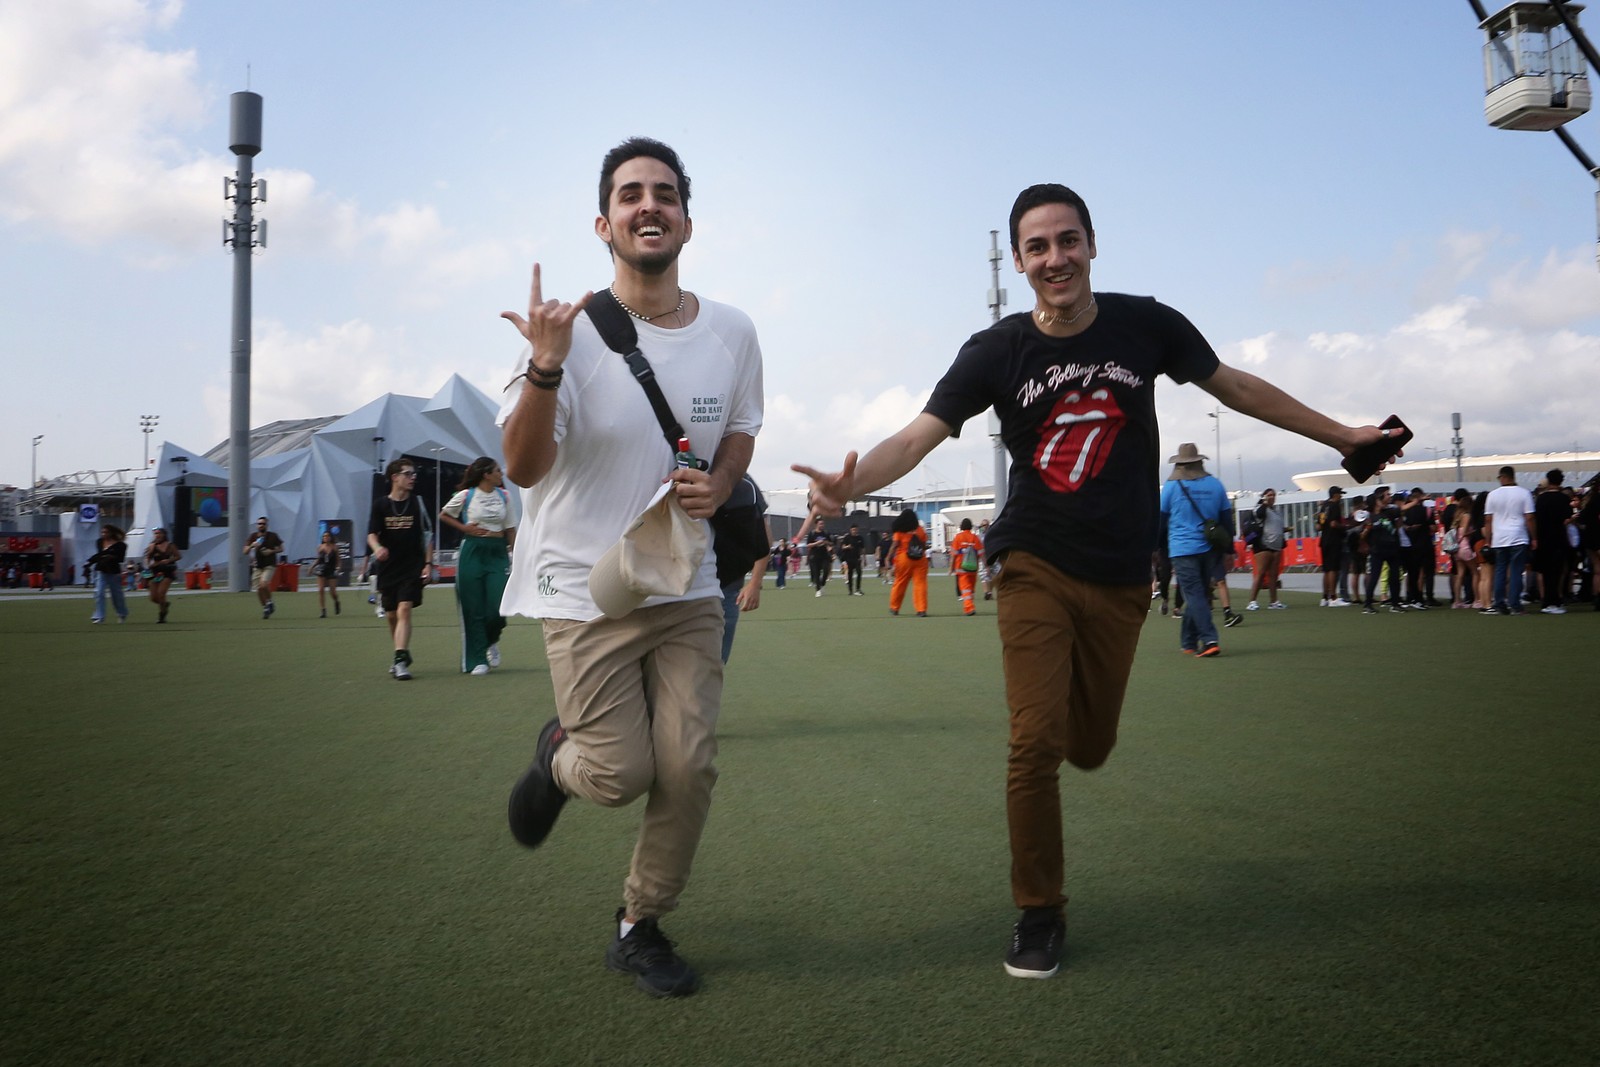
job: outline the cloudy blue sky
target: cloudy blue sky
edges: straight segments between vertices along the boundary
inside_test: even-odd
[[[496,393],[516,360],[519,339],[497,313],[525,305],[529,263],[541,260],[548,294],[572,297],[609,280],[608,261],[592,230],[597,162],[612,143],[641,132],[674,143],[694,180],[695,237],[684,254],[684,285],[751,313],[766,351],[767,422],[752,469],[769,489],[795,485],[789,462],[836,464],[847,447],[868,445],[912,416],[962,341],[987,323],[988,243],[1022,186],[1062,180],[1089,200],[1098,233],[1095,288],[1153,295],[1187,313],[1222,354],[1348,422],[1401,413],[1418,433],[1409,459],[1449,449],[1449,412],[1463,412],[1469,452],[1600,449],[1600,274],[1595,265],[1595,183],[1552,135],[1491,130],[1482,119],[1481,39],[1467,0],[1103,4],[1080,2],[730,4],[620,0],[545,2],[0,0],[0,482],[26,484],[34,434],[41,475],[141,466],[140,415],[161,415],[157,438],[202,451],[227,436],[231,266],[220,246],[229,93],[248,87],[265,96],[264,150],[255,166],[270,181],[270,248],[256,259],[253,422],[344,413],[386,391],[431,395],[452,372]],[[1337,460],[1324,448],[1225,413],[1220,470],[1229,483],[1261,488]],[[988,444],[977,424],[899,484],[904,492],[990,480]],[[1167,383],[1160,392],[1165,444],[1216,442],[1206,394]],[[1008,258],[1004,280],[1013,311],[1029,305]],[[1600,156],[1595,118],[1567,129]]]

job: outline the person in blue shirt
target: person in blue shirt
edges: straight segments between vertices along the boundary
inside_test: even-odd
[[[1213,572],[1213,550],[1203,531],[1207,520],[1225,522],[1232,505],[1220,480],[1205,471],[1204,462],[1208,457],[1199,453],[1194,443],[1184,443],[1168,461],[1174,467],[1160,494],[1160,510],[1165,526],[1170,559],[1185,605],[1180,631],[1181,651],[1208,659],[1219,655],[1220,649],[1210,603],[1210,590],[1217,576]]]

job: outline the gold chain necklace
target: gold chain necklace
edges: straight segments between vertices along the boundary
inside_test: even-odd
[[[1069,327],[1098,305],[1092,292],[1088,303],[1079,311],[1068,318],[1063,319],[1059,314],[1047,315],[1043,310],[1036,310],[1035,314],[1041,325],[1057,325]]]

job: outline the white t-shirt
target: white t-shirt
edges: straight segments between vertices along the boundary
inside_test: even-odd
[[[1535,511],[1534,497],[1528,490],[1516,485],[1503,485],[1490,492],[1485,501],[1485,513],[1493,518],[1491,548],[1499,548],[1529,543],[1529,536],[1525,517]]]
[[[441,510],[465,525],[477,525],[489,531],[503,531],[516,525],[509,501],[509,492],[501,489],[487,491],[479,490],[461,490],[455,493]],[[465,504],[468,514],[463,514],[462,509]],[[470,503],[467,498],[470,491],[471,496]]]
[[[588,591],[589,571],[645,507],[673,468],[674,457],[642,388],[631,375],[621,355],[606,347],[586,315],[579,315],[557,397],[555,462],[540,484],[520,490],[524,521],[514,546],[511,573],[501,606],[501,614],[585,621],[601,616]],[[696,320],[684,329],[668,330],[637,321],[640,349],[650,362],[668,404],[690,439],[695,456],[711,462],[722,439],[730,433],[759,434],[763,416],[762,359],[754,327],[747,315],[730,306],[702,299]],[[709,549],[696,578],[684,597],[651,597],[644,606],[719,596],[714,551]],[[497,422],[503,427],[525,386],[519,381],[507,392]],[[528,350],[524,347],[515,371],[526,368]]]

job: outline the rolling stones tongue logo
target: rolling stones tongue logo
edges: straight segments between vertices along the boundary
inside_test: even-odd
[[[1116,437],[1127,419],[1107,389],[1097,389],[1085,396],[1080,390],[1068,393],[1058,401],[1042,431],[1034,462],[1047,486],[1058,492],[1073,492],[1103,470]]]

